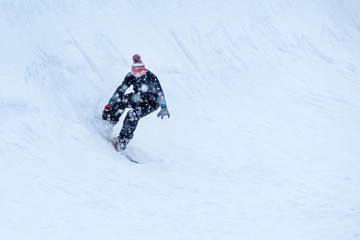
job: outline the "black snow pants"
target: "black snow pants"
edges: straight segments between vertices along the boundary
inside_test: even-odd
[[[160,107],[156,102],[149,99],[145,97],[141,97],[135,93],[130,93],[122,96],[119,101],[115,103],[112,107],[110,114],[110,122],[115,125],[119,120],[121,116],[124,112],[126,108],[132,108],[128,112],[124,120],[122,128],[119,134],[121,138],[130,141],[133,137],[134,132],[140,119],[153,112]]]

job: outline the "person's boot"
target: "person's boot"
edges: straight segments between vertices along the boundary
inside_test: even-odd
[[[129,140],[125,138],[120,138],[120,136],[116,136],[118,137],[114,137],[111,141],[112,144],[117,151],[121,151],[125,150],[127,145],[129,142]]]

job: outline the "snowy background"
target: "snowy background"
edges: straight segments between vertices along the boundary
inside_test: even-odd
[[[99,1],[0,0],[0,240],[78,239],[99,240],[138,239],[179,239],[320,240],[360,240],[360,2],[356,0],[240,0]],[[105,127],[100,115],[103,108],[130,68],[134,53],[140,54],[147,68],[157,75],[165,92],[171,119],[160,120],[155,113],[141,120],[128,149],[143,165],[131,163],[112,149],[102,136]],[[120,123],[112,132],[115,136],[121,128]]]

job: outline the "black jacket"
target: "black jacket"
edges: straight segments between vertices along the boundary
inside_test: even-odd
[[[139,78],[135,78],[130,71],[127,75],[126,75],[122,83],[116,90],[112,97],[110,99],[108,105],[113,106],[117,102],[119,102],[126,91],[130,86],[133,86],[133,93],[139,95],[141,102],[148,101],[155,103],[159,106],[166,105],[165,96],[159,81],[155,74],[148,70],[147,69],[145,74]]]

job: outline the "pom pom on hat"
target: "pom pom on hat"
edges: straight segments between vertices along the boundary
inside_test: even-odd
[[[141,60],[141,56],[137,54],[133,55],[133,61],[134,63],[143,62]]]
[[[133,56],[133,61],[134,63],[132,65],[131,71],[134,77],[139,78],[146,73],[146,69],[144,64],[141,60],[141,59],[140,55],[136,54],[134,55]]]

